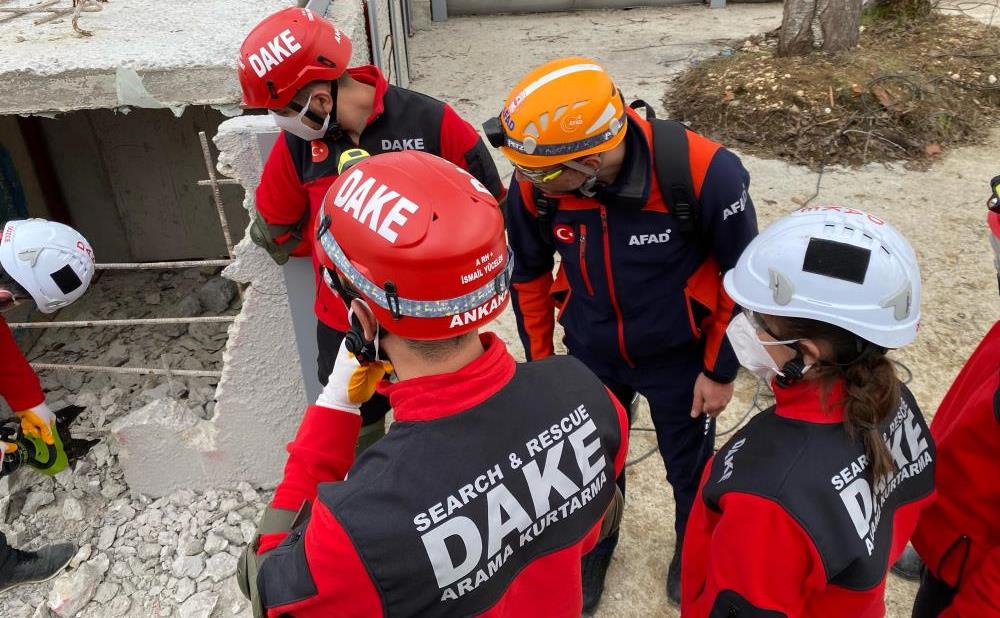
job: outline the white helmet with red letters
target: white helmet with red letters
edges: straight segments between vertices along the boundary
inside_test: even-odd
[[[50,313],[70,304],[82,296],[90,284],[95,271],[94,255],[90,245],[82,235],[72,228],[63,224],[42,219],[28,219],[7,222],[0,240],[0,267],[5,275],[22,288],[35,302],[40,312]]]
[[[800,209],[770,225],[747,246],[736,266],[724,276],[725,289],[736,303],[752,311],[770,315],[813,319],[840,327],[878,346],[894,350],[915,340],[920,318],[921,281],[916,256],[908,241],[892,226],[877,216],[856,209],[839,206],[820,206]]]

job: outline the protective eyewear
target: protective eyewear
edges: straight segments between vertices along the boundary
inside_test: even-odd
[[[774,340],[772,341],[759,341],[764,345],[787,345],[799,341],[796,339],[784,340],[772,331],[766,324],[760,314],[749,310],[743,310],[749,323],[758,331],[766,334]]]
[[[515,164],[517,171],[534,184],[543,184],[552,182],[559,178],[567,168],[590,176],[594,174],[594,169],[571,160],[563,162],[557,168],[537,169],[526,168]]]

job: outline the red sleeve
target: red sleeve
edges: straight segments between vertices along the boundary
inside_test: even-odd
[[[44,396],[39,379],[18,347],[11,331],[6,322],[0,317],[0,394],[7,402],[13,411],[21,411],[30,409],[39,404],[44,402]]]
[[[698,618],[709,616],[721,593],[728,595],[737,594],[757,608],[780,612],[789,616],[801,616],[807,597],[826,585],[825,574],[820,557],[811,540],[794,519],[776,503],[758,496],[738,493],[727,493],[722,499],[718,513],[708,509],[699,490],[686,532],[682,558],[682,616]]]
[[[307,409],[295,438],[287,447],[289,454],[285,467],[283,479],[277,487],[271,506],[277,508],[297,511],[304,501],[315,499],[319,483],[343,480],[353,462],[355,446],[362,419],[358,415],[311,404]]]
[[[941,613],[941,618],[961,618],[977,616],[1000,616],[1000,546],[989,551],[973,572],[966,573],[961,582],[959,590],[952,603],[946,610]]]
[[[255,196],[255,206],[257,211],[266,222],[273,225],[289,225],[298,222],[306,213],[309,206],[309,196],[299,177],[284,137],[283,132],[272,149],[265,164]],[[304,241],[303,247],[296,248],[292,255],[308,255],[309,243]],[[288,236],[275,238],[279,244],[289,240]]]
[[[553,342],[555,301],[550,292],[553,284],[552,273],[547,272],[534,279],[526,282],[513,283],[511,288],[513,307],[518,328],[528,360],[536,360],[554,355],[554,346]]]
[[[445,105],[441,123],[440,136],[440,155],[475,176],[494,196],[499,202],[506,194],[506,189],[503,185],[489,151],[472,125],[460,117],[449,105]]]
[[[266,600],[275,598],[273,590],[293,587],[300,589],[303,582],[293,581],[299,578],[310,578],[315,590],[314,594],[287,604],[267,608],[269,618],[286,616],[326,618],[330,616],[361,617],[384,615],[381,600],[371,579],[349,537],[331,512],[320,501],[314,501],[312,514],[304,534],[296,543],[305,545],[306,574],[301,568],[299,553],[294,551],[272,556],[264,561],[258,581]]]

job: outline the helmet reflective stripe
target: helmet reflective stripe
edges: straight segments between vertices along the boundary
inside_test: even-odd
[[[561,68],[546,74],[529,84],[516,95],[511,101],[507,108],[508,113],[513,113],[521,103],[532,93],[543,86],[557,79],[576,73],[584,71],[595,71],[603,73],[605,72],[601,66],[594,64],[577,64]]]
[[[537,156],[555,156],[569,154],[590,149],[610,140],[621,130],[626,121],[626,114],[623,113],[619,119],[612,119],[607,130],[599,134],[577,141],[559,144],[540,145],[534,138],[528,137],[522,142],[505,135],[506,146],[524,153]]]
[[[453,316],[476,308],[495,297],[504,295],[509,287],[513,267],[512,254],[508,251],[506,267],[480,288],[461,296],[449,299],[433,301],[408,299],[396,297],[390,302],[385,290],[365,277],[348,259],[329,230],[324,230],[320,236],[320,241],[325,252],[343,276],[366,297],[384,309],[406,316],[422,318],[436,318]]]

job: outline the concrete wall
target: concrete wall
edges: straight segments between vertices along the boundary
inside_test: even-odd
[[[179,488],[204,489],[245,481],[257,486],[274,486],[280,478],[287,453],[283,447],[295,434],[307,401],[284,273],[264,251],[245,238],[236,247],[236,262],[224,271],[224,275],[246,286],[241,314],[231,328],[225,352],[223,374],[217,389],[215,413],[210,422],[194,418],[193,414],[168,401],[156,401],[118,421],[111,429],[120,446],[119,458],[131,490],[153,496],[163,496]],[[258,134],[276,130],[267,116],[241,116],[222,123],[214,140],[220,151],[218,168],[221,173],[238,180],[245,190],[244,207],[248,213],[254,209],[254,194],[263,164],[258,145]],[[369,62],[361,0],[338,0],[332,3],[327,14],[354,42],[353,66]],[[303,268],[303,276],[311,280],[312,273]],[[163,461],[179,462],[165,468]],[[305,317],[314,325],[312,314]],[[234,235],[243,231],[233,227]]]
[[[126,115],[108,110],[84,110],[41,121],[43,130],[69,210],[75,224],[91,242],[100,261],[151,261],[225,256],[227,252],[210,188],[198,186],[195,182],[208,177],[197,133],[203,130],[211,137],[225,118],[220,112],[207,107],[191,106],[178,119],[167,109],[134,109]],[[235,239],[239,240],[248,220],[246,212],[241,206],[242,191],[239,187],[223,186],[222,195]]]

